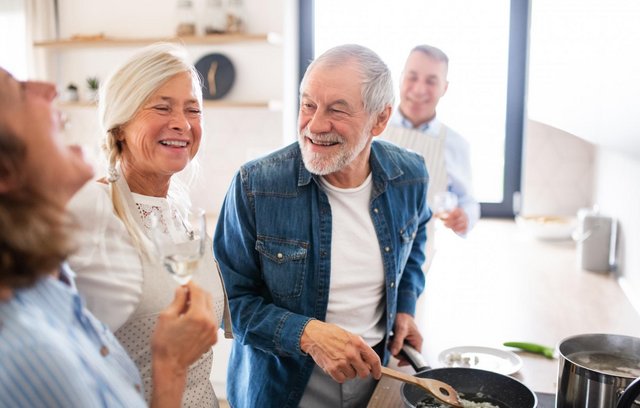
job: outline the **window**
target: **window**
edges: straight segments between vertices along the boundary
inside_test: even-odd
[[[3,0],[0,4],[0,66],[8,71],[16,78],[22,80],[26,79],[28,75],[27,63],[26,32],[26,20],[24,0]]]
[[[302,76],[310,60],[332,46],[344,43],[358,43],[373,49],[386,61],[393,73],[397,88],[406,57],[413,46],[425,43],[441,47],[450,57],[449,77],[450,87],[438,106],[438,118],[462,134],[471,143],[473,177],[475,194],[482,203],[482,216],[514,216],[513,194],[520,190],[520,175],[524,104],[524,96],[528,0],[497,0],[481,2],[471,2],[467,0],[400,0],[390,3],[386,0],[351,1],[335,0],[309,1],[300,0],[300,67]]]

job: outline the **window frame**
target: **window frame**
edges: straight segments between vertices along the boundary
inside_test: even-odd
[[[521,188],[522,164],[522,149],[523,143],[525,110],[526,74],[528,51],[530,0],[510,0],[510,7],[508,71],[507,86],[504,161],[503,188],[503,201],[498,203],[481,202],[481,217],[498,218],[512,218],[519,210],[519,196]],[[299,0],[299,75],[301,80],[307,67],[314,56],[314,18],[313,13],[315,0]]]

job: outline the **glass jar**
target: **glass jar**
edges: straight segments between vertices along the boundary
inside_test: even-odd
[[[221,34],[226,32],[226,14],[222,0],[206,0],[204,12],[204,34]]]
[[[246,13],[244,8],[244,4],[243,0],[228,0],[228,3],[226,13],[226,32],[231,33],[241,33],[245,32],[246,26]]]
[[[178,22],[176,30],[176,36],[192,36],[196,34],[196,18],[193,4],[193,0],[177,0],[177,9],[176,11]]]

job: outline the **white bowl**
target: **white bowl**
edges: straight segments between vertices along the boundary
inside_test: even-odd
[[[528,234],[540,240],[570,240],[573,233],[577,226],[577,221],[576,217],[564,216],[542,215],[534,215],[522,216],[520,215],[516,217],[516,225]]]

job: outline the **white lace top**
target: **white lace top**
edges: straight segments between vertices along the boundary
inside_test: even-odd
[[[115,333],[124,324],[138,307],[142,294],[143,274],[140,256],[121,220],[115,215],[110,197],[108,185],[91,181],[79,191],[69,204],[69,209],[80,224],[80,229],[76,234],[77,250],[68,260],[72,269],[78,273],[77,286],[87,303],[87,307]],[[133,199],[147,229],[151,228],[152,213],[156,216],[163,228],[163,232],[168,234],[175,243],[185,240],[184,230],[177,206],[173,205],[170,199],[146,196],[133,193]],[[224,305],[216,305],[219,322],[222,318],[221,312]]]

